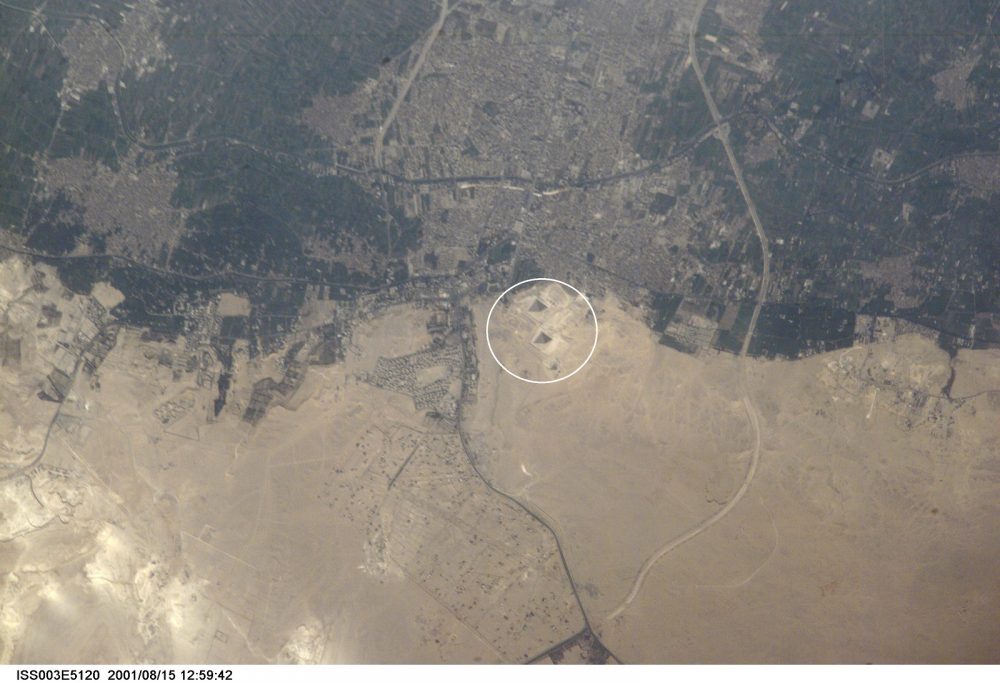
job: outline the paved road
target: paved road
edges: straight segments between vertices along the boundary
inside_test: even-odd
[[[766,299],[770,273],[770,260],[769,243],[754,203],[744,180],[742,170],[731,146],[728,127],[723,125],[723,119],[712,96],[697,56],[696,43],[697,27],[708,0],[700,0],[695,12],[688,35],[689,60],[696,75],[707,105],[717,127],[717,137],[723,146],[760,242],[762,254],[762,274],[754,311],[740,353],[740,373],[739,380],[744,408],[754,436],[754,443],[748,468],[741,486],[727,504],[714,514],[683,534],[669,541],[650,556],[642,566],[629,593],[620,605],[608,616],[607,621],[615,619],[629,607],[638,595],[649,571],[665,555],[703,532],[725,517],[742,499],[751,485],[759,465],[761,446],[761,432],[758,414],[752,402],[748,386],[746,357],[762,306]]]
[[[402,84],[390,109],[380,126],[375,137],[373,154],[375,170],[384,173],[384,152],[383,148],[385,135],[391,127],[402,104],[405,100],[412,85],[420,71],[432,47],[442,28],[449,11],[448,0],[441,0],[439,15],[435,23],[431,28],[428,36]],[[384,192],[383,200],[386,216],[386,247],[387,255],[392,255],[392,234],[391,230],[393,221]]]
[[[456,427],[463,451],[472,470],[485,485],[489,489],[522,510],[547,530],[553,539],[573,596],[584,622],[584,628],[560,643],[550,647],[528,661],[533,662],[538,660],[576,638],[589,632],[600,646],[616,661],[621,663],[620,659],[605,646],[593,629],[565,555],[560,537],[556,531],[554,522],[541,510],[513,495],[495,486],[481,471],[469,443],[463,424],[465,400],[465,392],[470,390],[463,378],[462,389],[462,396],[458,403]],[[466,368],[478,368],[478,359],[467,355],[466,346],[462,345],[463,363]]]
[[[441,0],[439,15],[414,63],[402,84],[393,105],[380,126],[374,142],[374,162],[379,171],[384,169],[383,149],[384,137],[391,126],[416,77],[422,68],[428,54],[442,28],[449,11],[448,0]]]

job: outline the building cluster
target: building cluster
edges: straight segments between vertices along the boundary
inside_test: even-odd
[[[464,361],[461,347],[453,344],[434,344],[430,349],[403,356],[388,358],[379,358],[373,371],[364,376],[365,381],[377,387],[404,394],[412,398],[416,409],[434,412],[443,417],[453,417],[456,413],[456,402],[452,390],[453,383],[462,372]]]

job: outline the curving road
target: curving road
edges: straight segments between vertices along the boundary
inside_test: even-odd
[[[622,615],[637,597],[650,570],[665,555],[708,529],[726,516],[744,497],[752,482],[759,465],[761,448],[761,431],[758,414],[752,402],[748,386],[746,357],[762,306],[766,299],[769,282],[770,268],[769,242],[729,139],[729,128],[723,125],[723,119],[710,92],[697,56],[696,39],[700,19],[708,0],[699,0],[688,34],[688,49],[690,61],[717,129],[717,137],[722,144],[757,234],[761,246],[762,258],[762,274],[755,305],[749,326],[740,351],[740,370],[739,383],[742,394],[742,399],[749,423],[754,434],[754,443],[748,468],[742,483],[734,496],[720,510],[691,529],[663,545],[646,560],[640,569],[626,598],[607,618],[608,622]]]

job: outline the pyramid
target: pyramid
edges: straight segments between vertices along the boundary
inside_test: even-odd
[[[529,312],[540,312],[545,310],[549,307],[543,302],[540,299],[536,298],[529,308]]]

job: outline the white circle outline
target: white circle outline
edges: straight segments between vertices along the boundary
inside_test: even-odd
[[[487,346],[493,359],[503,370],[516,379],[533,384],[553,384],[570,378],[584,368],[594,354],[598,343],[599,329],[596,312],[590,301],[581,291],[569,284],[558,279],[543,277],[537,277],[524,280],[514,284],[504,291],[496,300],[491,307],[487,316],[485,333]],[[525,284],[539,281],[554,282],[565,286],[577,293],[589,307],[594,321],[595,329],[594,341],[591,349],[585,360],[572,372],[562,377],[550,380],[533,380],[522,377],[508,369],[498,358],[491,344],[489,332],[490,321],[497,304],[511,291]]]

